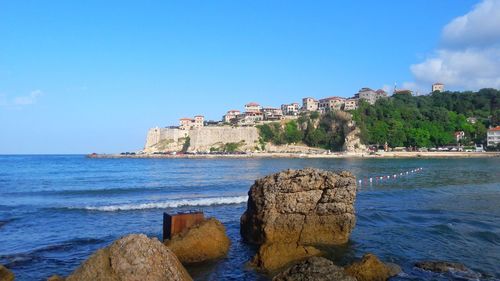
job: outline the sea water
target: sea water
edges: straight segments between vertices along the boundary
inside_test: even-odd
[[[239,233],[239,218],[246,208],[247,192],[255,179],[281,170],[313,167],[329,170],[349,170],[360,179],[356,202],[357,224],[347,244],[327,249],[327,256],[340,265],[346,264],[368,252],[374,253],[384,261],[397,263],[404,272],[393,280],[498,280],[500,276],[500,158],[440,159],[89,159],[82,155],[20,156],[0,156],[0,262],[12,270],[19,280],[43,280],[54,274],[67,275],[96,250],[129,233],[141,233],[160,238],[162,234],[162,213],[192,210],[199,210],[222,221],[232,242],[228,257],[187,268],[195,280],[269,280],[270,276],[255,271],[246,264],[257,249],[242,242]],[[443,260],[461,262],[474,271],[469,276],[461,277],[455,274],[437,275],[414,268],[414,263],[422,260]]]

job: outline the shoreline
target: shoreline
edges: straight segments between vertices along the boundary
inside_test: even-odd
[[[227,154],[223,155],[217,154],[181,154],[175,155],[153,154],[138,154],[134,155],[110,154],[89,154],[85,157],[96,159],[130,158],[143,159],[228,159],[265,158],[300,158],[323,159],[366,159],[395,158],[491,158],[500,157],[500,152],[386,152],[373,154],[365,153],[342,153],[320,154],[290,153],[271,153],[264,152],[260,153],[238,154]]]

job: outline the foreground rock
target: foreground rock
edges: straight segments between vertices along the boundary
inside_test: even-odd
[[[263,270],[269,271],[273,271],[281,268],[286,266],[294,261],[303,259],[308,257],[320,255],[321,251],[311,246],[303,246],[296,243],[291,244],[289,243],[269,243],[261,246],[257,254],[253,258],[251,263],[255,266]]]
[[[296,264],[292,266],[283,272],[274,277],[272,281],[356,281],[355,278],[345,274],[344,269],[335,265],[329,260],[325,258],[317,257],[312,257]]]
[[[259,244],[278,242],[283,243],[296,243],[304,245],[311,244],[341,244],[347,242],[350,234],[355,224],[354,203],[356,195],[356,186],[355,177],[349,172],[336,173],[314,169],[304,169],[302,170],[286,170],[257,180],[249,191],[249,198],[246,211],[241,218],[241,233],[244,239],[249,242]]]
[[[0,263],[0,281],[11,281],[15,280],[15,277],[13,273],[8,269],[2,265]]]
[[[138,281],[142,280],[161,281],[177,281],[192,280],[187,272],[171,250],[166,247],[159,241],[155,238],[151,239],[141,234],[133,234],[122,238],[114,242],[109,246],[96,252],[65,280],[70,281]]]
[[[220,222],[214,218],[210,218],[197,225],[193,226],[169,240],[165,241],[165,243],[175,254],[182,263],[194,263],[219,258],[226,255],[230,246],[230,241],[226,234],[225,229],[221,222]]]
[[[395,275],[399,273],[379,260],[375,255],[371,254],[367,254],[362,257],[361,261],[355,262],[345,268],[345,272],[350,275],[354,277],[359,281],[384,281]]]
[[[58,275],[54,275],[50,277],[46,280],[49,281],[62,281],[66,280],[62,277]]]

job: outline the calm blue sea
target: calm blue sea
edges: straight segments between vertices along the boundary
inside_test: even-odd
[[[230,253],[225,259],[188,268],[195,280],[269,280],[267,276],[255,272],[245,264],[255,251],[254,247],[242,243],[239,234],[239,220],[246,207],[247,191],[255,179],[271,173],[290,168],[315,167],[330,170],[346,169],[363,179],[377,176],[398,174],[397,178],[360,184],[356,203],[357,225],[347,245],[329,249],[329,256],[342,265],[370,251],[384,260],[403,266],[404,274],[393,280],[464,280],[456,276],[434,275],[414,268],[413,264],[419,260],[440,259],[461,262],[483,276],[481,280],[498,280],[500,276],[500,159],[289,159],[88,159],[80,155],[66,156],[0,156],[0,263],[13,270],[19,280],[44,280],[52,274],[67,275],[95,250],[126,234],[139,233],[161,237],[163,212],[200,209],[210,216],[215,216],[224,223],[232,242]],[[422,171],[410,173],[419,167]]]

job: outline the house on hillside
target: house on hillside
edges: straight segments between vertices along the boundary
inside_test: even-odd
[[[500,126],[496,126],[496,127],[488,129],[487,132],[487,146],[495,146],[499,144],[500,144]]]
[[[289,104],[283,104],[281,105],[281,109],[284,115],[293,116],[295,116],[299,114],[300,106],[298,103],[293,103]]]
[[[189,130],[195,128],[200,128],[204,126],[204,116],[200,115],[197,115],[193,118],[180,118],[179,121],[179,129],[184,130]]]
[[[233,120],[237,118],[237,116],[241,114],[242,113],[238,110],[230,110],[222,117],[223,122],[227,123],[231,123],[232,121]]]
[[[262,107],[257,103],[253,102],[251,102],[245,105],[245,111],[246,113],[251,112],[261,112]]]
[[[264,107],[262,110],[263,115],[263,119],[268,121],[272,121],[279,120],[283,119],[283,114],[282,110],[278,108],[268,107]]]
[[[316,99],[309,97],[307,97],[302,99],[302,111],[310,112],[315,111],[317,111],[319,108],[319,103]]]
[[[346,111],[354,110],[357,109],[358,105],[358,99],[354,98],[349,98],[345,100],[344,109]]]
[[[327,97],[329,98],[320,99],[319,102],[319,110],[323,113],[324,113],[335,110],[341,110],[343,107],[346,99],[341,97]]]
[[[354,98],[364,100],[370,104],[375,104],[375,103],[378,99],[387,97],[387,93],[384,90],[380,89],[376,90],[376,91],[370,88],[365,88],[360,89],[355,95]]]
[[[432,84],[432,91],[430,92],[443,92],[444,90],[444,84],[440,83],[436,83]]]

